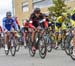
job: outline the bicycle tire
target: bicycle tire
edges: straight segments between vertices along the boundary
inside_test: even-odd
[[[42,59],[44,59],[46,57],[47,51],[46,42],[45,44],[45,39],[42,37],[39,41],[39,54]],[[42,39],[43,44],[42,42],[42,46],[40,42]],[[44,53],[43,51],[44,49]]]

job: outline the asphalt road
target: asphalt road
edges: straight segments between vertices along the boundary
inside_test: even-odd
[[[74,61],[68,56],[67,56],[65,52],[59,49],[57,50],[52,50],[52,52],[51,53],[47,53],[47,55],[45,59],[41,59],[39,55],[38,50],[37,52],[35,56],[36,57],[30,57],[28,50],[29,49],[25,49],[22,47],[19,52],[17,52],[15,57],[12,57],[10,53],[7,57],[6,54],[5,56],[4,49],[0,49],[0,66],[75,66],[75,61]]]

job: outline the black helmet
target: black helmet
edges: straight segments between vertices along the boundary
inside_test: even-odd
[[[6,16],[11,16],[11,12],[9,11],[10,12],[6,12]]]
[[[34,11],[34,13],[40,13],[41,9],[40,11],[40,8],[35,8]]]
[[[48,14],[43,14],[43,16],[48,17],[50,15]]]

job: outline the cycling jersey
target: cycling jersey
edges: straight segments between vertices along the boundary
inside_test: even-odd
[[[66,24],[64,23],[62,23],[62,28],[61,26],[62,30],[66,30],[67,28]]]
[[[43,25],[44,27],[48,27],[48,23],[47,22],[45,18],[44,20],[44,17],[42,13],[41,12],[39,17],[35,17],[37,16],[33,13],[32,15],[31,13],[29,25],[31,29],[32,28],[40,26],[40,25],[39,21],[43,20],[42,26]]]
[[[57,26],[55,26],[55,32],[59,32],[59,30]]]
[[[70,22],[71,22],[71,26],[74,27],[75,27],[75,21],[71,19]]]
[[[14,26],[16,30],[18,30],[18,26],[16,24],[15,20],[13,18],[9,18],[9,20],[7,17],[3,18],[3,29],[6,30],[11,31]]]
[[[23,24],[24,27],[29,27],[29,23],[25,21]]]
[[[22,30],[20,31],[22,32],[25,33],[23,32],[28,32],[29,24],[27,21],[24,21]]]
[[[59,16],[56,21],[59,23],[62,23],[63,21],[62,16]]]

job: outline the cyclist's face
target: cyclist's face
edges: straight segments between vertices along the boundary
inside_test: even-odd
[[[8,18],[11,18],[11,16],[8,16]]]
[[[39,17],[40,15],[40,13],[35,13],[36,17]]]
[[[44,16],[44,20],[45,19],[49,17]]]

